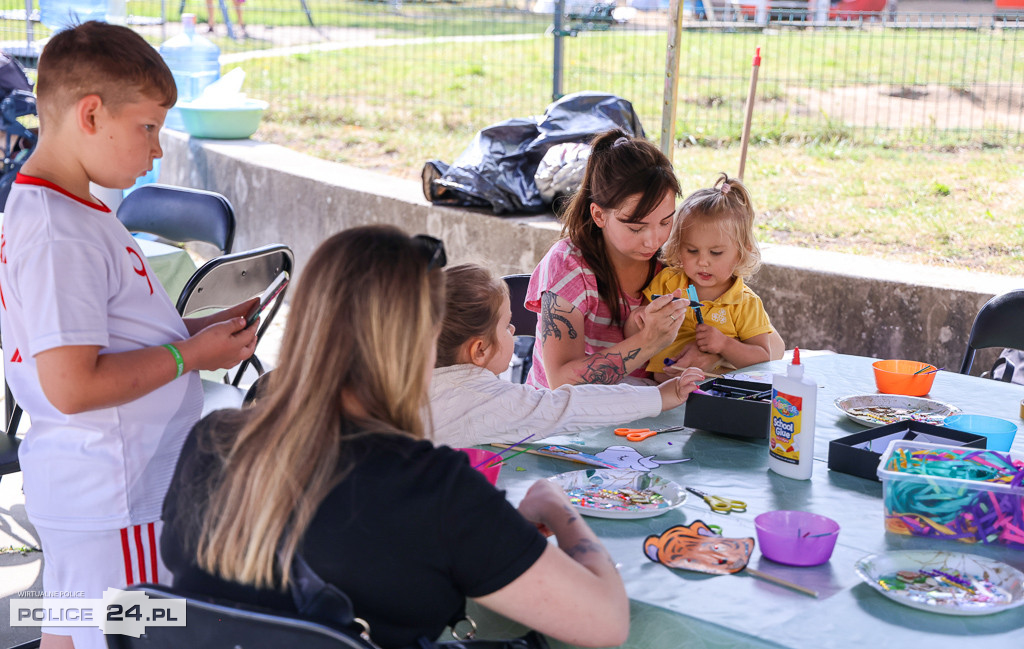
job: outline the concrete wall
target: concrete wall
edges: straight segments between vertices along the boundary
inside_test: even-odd
[[[225,194],[234,206],[239,219],[235,250],[242,250],[273,242],[284,242],[294,249],[299,270],[319,242],[334,232],[365,223],[392,223],[411,233],[428,233],[444,239],[451,264],[475,260],[502,274],[530,272],[559,234],[559,225],[548,216],[516,218],[492,216],[487,212],[433,206],[424,199],[419,183],[309,157],[278,146],[251,141],[194,140],[174,131],[164,131],[161,182],[212,190]],[[763,269],[751,280],[787,345],[870,356],[924,360],[958,372],[972,321],[982,305],[993,295],[1024,286],[1024,279],[959,271],[793,247],[765,245]],[[974,373],[989,368],[996,353],[979,354]]]

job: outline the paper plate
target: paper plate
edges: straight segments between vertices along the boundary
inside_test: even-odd
[[[548,479],[563,489],[576,509],[586,516],[617,519],[634,519],[658,516],[682,505],[686,499],[686,492],[680,485],[652,473],[626,470],[600,469],[587,469],[556,475]]]
[[[834,403],[837,408],[842,411],[854,422],[869,427],[876,427],[907,420],[912,420],[941,426],[947,416],[960,413],[960,409],[954,405],[925,398],[897,395],[881,394],[864,394],[837,398]]]
[[[863,580],[889,599],[914,608],[939,613],[963,616],[988,615],[1024,605],[1024,573],[1007,564],[977,555],[943,551],[903,551],[877,554],[862,558],[855,565],[856,572]]]

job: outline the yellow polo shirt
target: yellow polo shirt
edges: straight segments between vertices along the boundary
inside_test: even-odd
[[[731,287],[716,300],[703,301],[702,315],[704,323],[714,327],[729,337],[744,341],[758,335],[772,332],[773,328],[761,300],[744,282],[742,278],[737,277]],[[685,346],[695,340],[696,317],[693,309],[688,309],[675,340],[670,346],[654,355],[646,368],[651,372],[664,372],[664,360],[679,356]],[[685,299],[690,281],[683,271],[677,268],[666,268],[655,277],[644,291],[645,297],[650,300],[652,294],[668,294],[680,287]]]

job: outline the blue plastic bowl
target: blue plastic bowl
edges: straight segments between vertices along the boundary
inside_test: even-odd
[[[947,427],[965,432],[981,435],[987,438],[987,449],[1006,452],[1010,451],[1018,427],[1014,422],[990,416],[971,414],[959,414],[945,418],[944,423]]]

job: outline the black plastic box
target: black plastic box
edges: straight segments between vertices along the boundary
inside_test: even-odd
[[[713,379],[700,384],[700,389],[706,392],[716,391],[732,393],[737,396],[715,396],[707,394],[690,393],[685,405],[684,425],[690,428],[702,429],[710,432],[745,438],[767,439],[771,412],[771,384],[729,379]],[[741,399],[740,395],[760,398]]]
[[[983,436],[916,421],[904,421],[871,429],[830,441],[829,445],[828,462],[829,469],[876,481],[879,481],[877,471],[881,456],[891,440],[910,440],[929,443],[986,449],[987,439]]]

